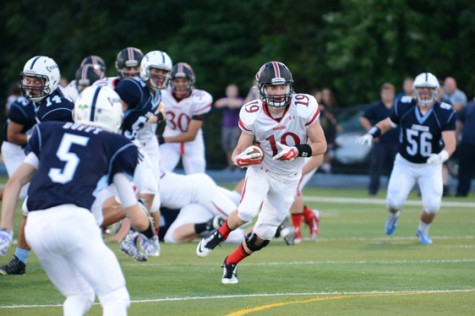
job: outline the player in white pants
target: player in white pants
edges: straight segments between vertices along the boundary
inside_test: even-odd
[[[429,228],[440,208],[443,191],[442,165],[450,156],[455,151],[456,143],[455,131],[456,127],[456,115],[452,105],[438,101],[439,80],[432,74],[426,72],[420,74],[415,78],[413,86],[414,97],[403,97],[396,102],[389,117],[379,122],[366,134],[360,138],[360,142],[369,145],[374,138],[399,125],[401,130],[399,152],[396,157],[394,166],[389,181],[386,201],[389,214],[385,226],[386,234],[391,235],[396,229],[403,205],[410,191],[417,181],[422,196],[423,208],[416,233],[421,244],[431,244],[432,240],[429,234]]]
[[[164,239],[165,243],[174,243],[191,242],[200,235],[196,231],[195,225],[201,223],[206,222],[213,219],[216,215],[208,209],[202,205],[194,203],[187,205],[180,209],[177,217],[170,226],[165,234]],[[232,232],[226,241],[230,243],[240,243],[244,240],[245,234],[244,230],[238,229]]]
[[[324,154],[326,150],[326,143],[324,133],[318,121],[319,113],[318,105],[314,97],[306,94],[295,94],[292,87],[293,81],[292,74],[285,64],[275,61],[264,63],[256,75],[261,100],[252,101],[241,107],[239,125],[242,131],[238,144],[233,153],[233,160],[238,167],[248,166],[241,202],[237,211],[233,212],[224,224],[209,237],[201,240],[196,249],[197,256],[205,257],[218,245],[229,236],[230,232],[248,222],[257,215],[262,206],[253,231],[238,248],[223,261],[224,272],[221,280],[223,284],[234,284],[239,282],[236,276],[237,264],[252,253],[266,247],[275,234],[278,227],[287,215],[294,200],[304,162],[301,158]],[[251,146],[255,142],[260,145],[260,149]]]
[[[119,263],[114,254],[104,243],[94,215],[91,210],[97,194],[107,183],[114,183],[133,227],[150,239],[153,235],[153,228],[146,214],[140,207],[130,184],[130,179],[138,161],[138,150],[127,138],[117,134],[122,122],[122,106],[118,95],[110,88],[91,87],[85,90],[79,97],[73,112],[74,122],[46,122],[36,125],[26,148],[28,154],[23,163],[6,184],[0,230],[0,254],[4,254],[11,244],[13,232],[14,215],[21,186],[31,180],[27,201],[28,219],[25,229],[25,234],[27,241],[37,256],[46,273],[55,286],[66,298],[63,307],[64,315],[84,315],[93,303],[97,293],[103,309],[103,315],[114,316],[126,315],[130,299]],[[75,157],[65,162],[57,157]]]
[[[207,91],[194,88],[195,75],[191,66],[185,63],[178,63],[173,66],[171,74],[171,88],[162,91],[163,101],[165,105],[166,119],[166,126],[162,137],[160,137],[160,151],[163,158],[160,164],[161,171],[173,171],[181,158],[184,168],[186,174],[199,173],[204,173],[206,168],[205,149],[202,129],[201,129],[205,115],[210,112],[213,98]]]

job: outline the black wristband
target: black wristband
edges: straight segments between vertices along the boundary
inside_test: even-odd
[[[376,138],[377,137],[381,136],[381,129],[375,126],[373,127],[367,132],[371,135]]]
[[[166,143],[165,142],[165,140],[163,136],[159,135],[158,137],[157,135],[157,139],[159,143],[159,145]]]
[[[157,118],[157,123],[159,123],[163,121],[164,119],[163,113],[159,111],[159,112],[154,114]]]
[[[312,156],[312,149],[310,145],[308,144],[300,144],[295,146],[298,150],[298,157],[308,157]]]

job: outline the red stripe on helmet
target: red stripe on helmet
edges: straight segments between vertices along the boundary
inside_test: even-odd
[[[87,74],[89,67],[90,66],[85,66],[82,68],[81,79],[87,79]]]
[[[281,78],[279,63],[277,62],[272,62],[274,69],[275,74],[275,78]]]

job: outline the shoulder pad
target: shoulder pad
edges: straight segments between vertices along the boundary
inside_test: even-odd
[[[240,111],[239,117],[240,121],[241,128],[243,128],[250,131],[259,114],[262,111],[263,103],[261,100],[253,100],[243,105]]]
[[[316,100],[312,95],[304,94],[298,93],[300,94],[293,94],[292,98],[291,106],[293,106],[296,108],[298,116],[303,118],[309,120],[313,119],[314,117],[318,117],[319,111],[318,104]]]

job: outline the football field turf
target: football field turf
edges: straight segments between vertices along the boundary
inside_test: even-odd
[[[205,258],[198,258],[195,253],[196,243],[176,245],[162,244],[162,254],[143,263],[134,261],[120,252],[117,244],[110,245],[118,257],[125,275],[132,302],[128,315],[365,315],[475,315],[475,197],[465,199],[445,198],[440,212],[431,228],[432,245],[421,245],[415,235],[421,207],[417,195],[411,195],[410,201],[404,209],[396,231],[392,236],[385,236],[384,225],[387,215],[382,191],[377,197],[368,197],[365,190],[330,189],[312,188],[304,190],[308,206],[321,210],[321,232],[318,241],[306,241],[294,246],[286,246],[280,238],[272,241],[268,247],[244,260],[238,267],[239,285],[222,285],[220,281],[222,273],[221,265],[225,256],[235,249],[236,245],[224,244]],[[0,276],[0,315],[61,315],[63,298],[50,283],[33,254],[28,261],[26,276]],[[101,315],[101,307],[96,303],[87,315]],[[9,260],[14,251],[13,246],[6,257],[0,257],[2,264]],[[308,229],[302,225],[304,234],[308,235]]]

